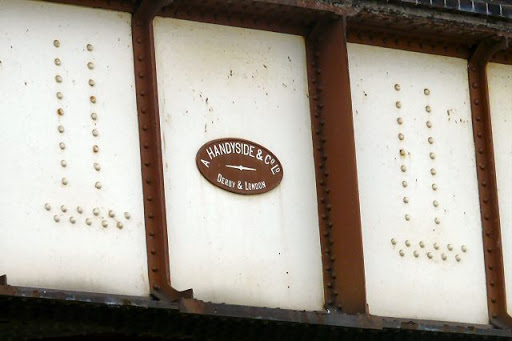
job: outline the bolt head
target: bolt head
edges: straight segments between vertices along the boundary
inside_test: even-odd
[[[91,62],[90,61],[87,65],[87,66],[90,70],[94,69],[94,64]]]
[[[124,226],[122,222],[117,222],[117,228],[122,229]]]
[[[60,48],[60,41],[58,40],[54,40],[53,45],[54,43],[54,46],[58,48],[59,46]]]
[[[430,90],[426,88],[424,90],[424,94],[428,96],[429,94],[430,96]]]
[[[45,206],[44,206],[47,211],[51,210],[51,205],[48,203],[46,203]]]
[[[395,84],[394,87],[394,88],[396,91],[400,91],[400,85],[399,84]]]
[[[102,188],[102,184],[100,182],[96,182],[95,184],[95,188],[100,189]]]
[[[93,215],[98,216],[100,212],[98,208],[94,208],[93,211]]]
[[[131,217],[130,213],[129,212],[125,212],[124,215],[126,219],[130,219]]]
[[[55,58],[54,61],[55,65],[60,66],[61,64],[61,60],[59,58]]]
[[[103,220],[102,223],[102,227],[106,228],[108,226],[108,222],[105,220]]]
[[[60,217],[56,215],[54,215],[54,221],[56,222],[60,222]]]
[[[87,48],[88,51],[93,51],[93,46],[91,44],[87,44],[86,48]]]
[[[92,220],[89,218],[88,218],[85,220],[86,224],[90,226],[92,224]]]

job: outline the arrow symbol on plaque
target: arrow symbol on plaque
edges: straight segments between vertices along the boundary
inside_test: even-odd
[[[240,165],[238,166],[230,165],[226,165],[226,167],[231,168],[237,169],[241,171],[247,170],[250,171],[256,171],[256,169],[255,168],[251,168]]]

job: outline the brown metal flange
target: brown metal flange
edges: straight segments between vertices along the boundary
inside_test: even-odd
[[[491,323],[499,327],[512,327],[512,319],[507,312],[503,259],[497,190],[491,120],[488,89],[487,68],[488,61],[497,52],[506,48],[508,44],[506,38],[498,41],[492,40],[482,41],[472,55],[469,62],[469,83],[474,137],[476,152],[477,173],[479,185],[479,192],[483,233],[484,258],[485,264],[489,316]]]
[[[175,300],[186,297],[191,298],[193,294],[191,289],[182,292],[172,289],[169,262],[167,227],[161,141],[155,57],[154,52],[153,19],[157,12],[173,0],[143,0],[134,14],[132,21],[132,36],[133,40],[136,87],[136,94],[138,111],[143,187],[147,251],[150,288],[152,295],[160,299]]]
[[[366,313],[365,277],[361,225],[355,144],[345,29],[345,20],[337,19],[319,23],[306,40],[310,102],[315,151],[315,159],[318,196],[324,281],[325,304],[327,309],[336,309],[348,314]]]

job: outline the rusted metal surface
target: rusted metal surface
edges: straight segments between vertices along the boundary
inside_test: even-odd
[[[484,253],[486,270],[488,303],[490,320],[495,325],[501,327],[512,327],[512,319],[507,313],[504,272],[503,263],[503,254],[501,244],[501,236],[498,201],[497,195],[498,191],[497,187],[492,132],[486,67],[489,60],[495,53],[508,47],[508,42],[505,38],[501,40],[488,40],[481,42],[469,61],[469,77],[474,139],[476,150],[477,173],[479,184],[479,191],[481,211],[481,216],[483,227]]]
[[[512,65],[512,48],[508,48],[508,49],[496,52],[491,58],[490,61],[497,63],[503,64]]]
[[[350,314],[365,313],[366,309],[365,282],[359,198],[352,110],[344,22],[339,20],[320,23],[307,40],[307,53],[309,65],[310,99],[315,149],[315,161],[317,168],[317,190],[319,201],[319,209],[326,304],[328,309],[334,308]]]
[[[472,45],[468,40],[455,40],[443,39],[442,35],[437,37],[431,34],[427,35],[421,34],[406,34],[403,32],[386,29],[379,27],[375,27],[371,28],[357,25],[348,26],[348,41],[352,43],[356,43],[383,47],[431,54],[462,58],[469,58]]]
[[[360,328],[372,330],[398,329],[420,331],[454,333],[473,335],[483,335],[512,336],[510,329],[495,329],[491,326],[487,325],[477,325],[419,320],[390,318],[386,317],[370,316],[363,314],[347,314],[336,311],[316,312],[308,312],[277,309],[261,308],[211,303],[199,301],[194,299],[182,299],[179,304],[179,308],[181,312],[189,314],[194,314],[267,320],[310,324],[315,325],[341,326],[352,328]]]
[[[138,108],[142,169],[144,203],[149,277],[152,294],[161,299],[177,300],[182,297],[192,297],[192,289],[180,293],[171,287],[171,278],[169,268],[169,261],[163,171],[162,163],[160,125],[156,77],[156,65],[154,53],[153,28],[152,22],[155,15],[162,7],[168,4],[170,0],[161,0],[157,1],[143,1],[135,13],[132,22],[137,104]]]
[[[199,150],[196,157],[196,163],[199,170],[204,177],[213,185],[227,191],[239,194],[260,194],[268,192],[278,186],[283,177],[283,168],[278,158],[270,151],[266,148],[253,142],[241,139],[231,138],[225,138],[211,141],[202,146]]]
[[[249,1],[221,1],[177,0],[165,8],[157,15],[180,19],[189,20],[247,28],[266,30],[275,32],[305,35],[313,28],[318,19],[324,16],[336,16],[347,15],[353,12],[350,8],[345,6],[339,7],[314,1],[300,1],[296,0],[288,1],[271,0]]]

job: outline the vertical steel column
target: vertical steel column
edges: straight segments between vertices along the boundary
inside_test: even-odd
[[[192,289],[181,292],[177,291],[171,287],[171,281],[169,263],[163,170],[157,86],[155,53],[153,31],[153,19],[157,12],[172,1],[166,0],[143,0],[134,14],[132,21],[132,29],[137,99],[141,153],[144,203],[149,279],[152,294],[161,299],[176,300],[183,297],[192,298]]]
[[[507,45],[507,40],[500,41],[483,41],[479,45],[469,61],[469,82],[474,136],[476,152],[477,171],[483,231],[483,242],[486,271],[488,306],[491,324],[502,327],[512,325],[512,319],[507,313],[504,272],[503,263],[503,255],[501,245],[501,236],[494,153],[488,91],[487,66],[489,59],[498,51],[505,49]]]
[[[350,314],[366,313],[365,279],[356,157],[346,38],[346,25],[344,19],[320,23],[307,38],[307,50],[310,99],[313,127],[318,194],[325,296],[326,308],[334,308]]]

